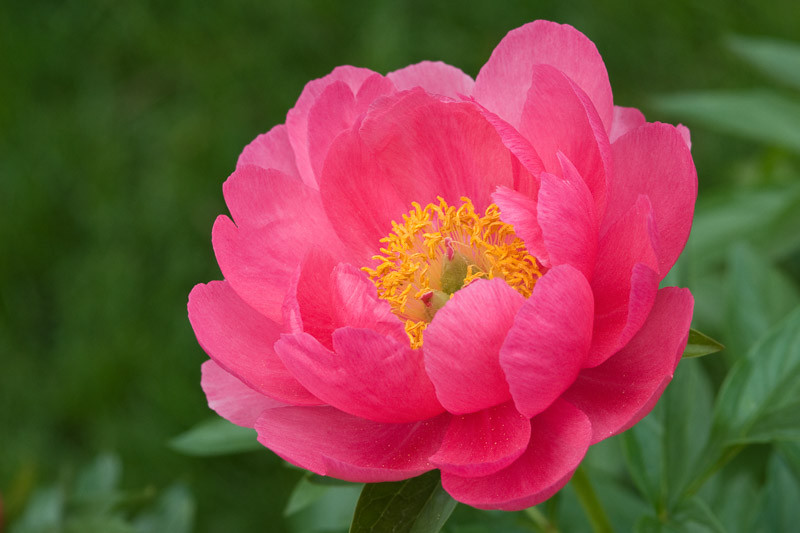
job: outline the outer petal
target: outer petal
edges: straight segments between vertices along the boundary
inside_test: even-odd
[[[471,414],[452,417],[440,449],[430,458],[431,462],[443,471],[466,477],[485,476],[496,472],[510,465],[528,448],[531,432],[530,421],[519,413],[510,401],[503,404]]]
[[[590,286],[583,275],[570,265],[561,265],[549,270],[535,285],[532,295],[519,310],[500,352],[500,363],[506,377],[515,404],[520,413],[530,418],[545,410],[572,384],[586,357],[591,341],[594,304]]]
[[[518,125],[527,91],[531,84],[532,67],[537,64],[551,65],[570,77],[591,99],[607,129],[612,124],[613,106],[612,94],[605,66],[594,44],[584,35],[571,26],[538,20],[525,25],[508,33],[493,51],[491,57],[479,72],[472,95],[486,107],[514,125]]]
[[[563,73],[548,65],[535,65],[532,69],[532,83],[525,102],[519,126],[520,133],[529,140],[541,158],[547,171],[557,175],[562,175],[562,167],[557,155],[561,151],[576,167],[580,176],[584,179],[594,199],[597,213],[603,214],[607,199],[607,182],[612,170],[610,145],[602,122],[587,95]]]
[[[244,148],[237,161],[237,168],[249,165],[253,165],[265,169],[276,169],[292,179],[299,180],[300,178],[295,161],[294,152],[289,141],[285,125],[281,124],[274,127],[268,132],[258,136]]]
[[[591,280],[595,266],[598,242],[598,223],[591,194],[576,169],[566,157],[559,153],[563,171],[563,179],[550,174],[543,174],[538,199],[537,219],[543,235],[544,244],[547,248],[551,265],[570,264],[579,270],[585,278]]]
[[[421,87],[430,93],[437,94],[453,98],[457,98],[462,95],[469,95],[474,85],[472,78],[459,69],[439,61],[434,62],[424,61],[389,73],[386,77],[393,82],[396,88],[401,91],[417,87]]]
[[[209,360],[202,364],[202,372],[201,385],[206,395],[209,407],[228,420],[240,426],[252,428],[261,413],[267,409],[286,406],[286,404],[272,399],[259,393],[245,385],[241,381],[224,370],[213,361]]]
[[[615,178],[611,190],[606,218],[602,226],[605,230],[623,215],[641,194],[647,195],[652,203],[655,225],[658,231],[660,277],[665,276],[685,246],[691,227],[697,191],[697,179],[695,167],[685,140],[676,128],[665,124],[647,124],[629,132],[617,140],[612,147],[615,165]]]
[[[693,298],[688,290],[669,287],[660,290],[648,319],[636,336],[621,350],[603,364],[594,368],[582,370],[573,386],[564,394],[564,398],[583,410],[590,418],[593,430],[592,444],[627,429],[644,417],[652,408],[670,380],[686,346],[693,308]]]
[[[365,80],[356,93],[343,81],[333,82],[324,89],[311,108],[308,115],[308,154],[315,177],[321,176],[322,168],[329,149],[335,137],[344,130],[349,129],[368,108],[377,97],[394,93],[395,89],[391,82],[379,74],[374,74]]]
[[[371,482],[394,481],[416,476],[434,468],[427,459],[439,448],[450,417],[445,415],[433,419],[406,424],[383,424],[352,416],[330,407],[318,407],[304,408],[287,407],[265,411],[255,425],[260,442],[291,463],[319,474],[355,482]]]
[[[198,284],[190,293],[188,306],[189,318],[199,343],[212,359],[225,370],[256,391],[282,402],[299,405],[318,405],[322,403],[297,382],[273,351],[273,346],[280,334],[280,326],[256,312],[240,299],[227,282],[216,281],[206,285]]]
[[[318,188],[318,177],[314,174],[308,150],[309,114],[311,108],[327,86],[334,82],[339,81],[346,83],[354,93],[358,92],[365,80],[376,73],[371,70],[349,66],[341,66],[334,69],[330,74],[307,83],[294,107],[288,112],[286,122],[287,132],[296,157],[297,168],[304,183],[313,188]]]
[[[342,240],[358,252],[366,262],[374,254],[380,241],[391,229],[391,222],[409,211],[414,200],[424,205],[441,196],[450,204],[458,204],[462,196],[470,197],[479,212],[489,204],[491,192],[499,185],[512,185],[517,168],[515,159],[501,141],[497,133],[472,103],[443,101],[418,89],[380,100],[374,105],[360,126],[337,137],[326,161],[321,184],[321,192],[326,210]]]
[[[656,237],[652,219],[652,210],[646,197],[642,196],[626,215],[615,223],[600,241],[596,271],[591,283],[595,298],[595,319],[591,350],[585,366],[597,366],[627,343],[645,321],[655,298],[659,280],[656,248],[653,242]]]
[[[333,231],[323,209],[318,192],[273,170],[265,170],[252,166],[237,168],[222,188],[236,226],[224,215],[217,219],[212,234],[212,240],[219,265],[225,277],[244,300],[254,308],[273,320],[280,321],[282,302],[295,269],[310,248],[316,245],[322,245],[333,254],[341,257],[345,255],[340,242]]]
[[[424,334],[425,367],[435,387],[440,402],[450,412],[456,414],[466,414],[503,403],[510,398],[507,382],[499,363],[500,349],[517,311],[524,303],[524,298],[500,279],[477,280],[454,294],[450,301],[438,312]]]
[[[614,106],[613,122],[609,134],[609,140],[612,144],[620,137],[626,133],[646,123],[646,119],[642,112],[635,108]]]
[[[564,400],[559,400],[546,411],[531,420],[531,438],[527,451],[510,466],[494,474],[477,478],[464,477],[442,472],[442,484],[446,491],[459,501],[478,508],[516,511],[538,504],[551,496],[567,483],[587,451],[592,434],[592,428],[589,420],[583,412]]]
[[[408,346],[408,342],[400,343],[371,330],[346,327],[333,333],[334,354],[308,334],[283,334],[274,348],[284,363],[304,385],[327,403],[347,413],[378,422],[401,423],[427,419],[444,412],[436,398],[433,387],[424,370],[421,354]]]

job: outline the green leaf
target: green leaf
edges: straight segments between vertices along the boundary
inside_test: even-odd
[[[768,38],[737,36],[731,36],[727,43],[730,49],[740,57],[774,79],[800,89],[800,44]]]
[[[718,352],[724,349],[724,345],[699,331],[694,328],[690,329],[688,342],[682,357],[689,358],[698,357]]]
[[[264,448],[258,443],[255,430],[234,425],[223,418],[214,418],[199,424],[171,440],[169,444],[172,449],[188,455],[203,456],[212,456],[247,452]]]
[[[749,245],[742,243],[733,246],[728,254],[727,297],[725,317],[726,323],[725,334],[733,355],[745,354],[768,330],[771,326],[781,320],[800,303],[800,294],[789,278]]]
[[[439,471],[432,471],[415,478],[397,482],[368,484],[364,488],[359,499],[350,529],[350,533],[357,533],[378,531],[396,533],[408,532],[417,533],[434,533],[440,531],[455,507],[457,502],[450,497],[441,486]]]
[[[666,113],[672,114],[690,125],[698,123],[721,132],[768,144],[781,146],[800,153],[800,103],[789,99],[773,91],[759,89],[757,90],[688,92],[661,96],[655,99],[654,103],[657,108]]]
[[[309,480],[309,476],[305,476],[298,481],[290,496],[284,511],[284,516],[289,516],[307,507],[324,496],[331,486],[313,483]]]
[[[790,184],[765,188],[747,188],[735,192],[703,197],[699,200],[687,249],[693,261],[692,268],[702,273],[711,271],[725,261],[732,245],[746,240],[759,254],[771,260],[787,257],[800,249],[800,232],[796,231],[800,224],[800,185],[796,180]]]
[[[290,525],[292,532],[301,533],[344,532],[349,526],[363,485],[351,483],[345,486],[329,486],[323,494],[308,505],[287,517],[287,521]]]
[[[800,522],[800,485],[780,453],[773,453],[767,469],[767,479],[762,501],[763,506],[761,515],[758,521],[765,531],[794,531]]]
[[[66,500],[64,491],[59,485],[36,490],[33,495],[22,516],[11,529],[11,533],[40,533],[51,532],[56,533],[62,529]]]
[[[715,408],[714,418],[713,439],[729,445],[753,442],[766,442],[789,438],[800,438],[800,308],[798,308],[754,346],[746,358],[739,360],[727,377],[721,388]]]
[[[181,484],[174,484],[165,490],[152,508],[138,516],[134,524],[137,533],[158,533],[162,532],[179,533],[190,533],[193,529],[196,507],[193,497],[187,487]]]

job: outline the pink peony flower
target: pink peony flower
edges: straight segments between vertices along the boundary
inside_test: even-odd
[[[440,468],[443,486],[455,499],[478,508],[517,510],[544,501],[568,481],[590,445],[629,428],[650,411],[672,376],[686,343],[694,302],[688,290],[658,287],[686,244],[698,187],[686,128],[647,122],[638,109],[614,107],[606,69],[593,43],[571,26],[537,20],[507,34],[474,81],[455,67],[428,61],[384,75],[345,66],[307,85],[285,121],[246,146],[222,191],[233,219],[220,215],[213,228],[212,243],[225,280],[196,286],[189,297],[189,316],[199,342],[212,359],[203,364],[202,382],[210,407],[233,423],[257,429],[259,442],[290,462],[319,474],[360,482],[394,481]]]

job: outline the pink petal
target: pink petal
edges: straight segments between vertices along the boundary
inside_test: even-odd
[[[459,476],[442,471],[442,482],[444,489],[460,502],[482,509],[521,510],[539,503],[550,497],[567,483],[587,451],[592,434],[592,427],[586,415],[572,404],[560,399],[547,410],[531,420],[531,439],[526,452],[510,466],[494,474],[476,478]]]
[[[405,424],[384,424],[355,417],[330,407],[310,407],[304,408],[286,407],[265,411],[256,423],[259,442],[293,464],[321,475],[326,475],[354,482],[372,482],[395,481],[416,476],[434,468],[427,459],[440,447],[450,416],[444,415],[433,419]]]
[[[500,209],[500,217],[502,221],[513,226],[515,234],[523,241],[528,252],[536,258],[539,263],[548,268],[551,267],[551,263],[538,218],[537,197],[532,198],[524,194],[505,187],[498,187],[497,191],[491,196]]]
[[[285,125],[281,124],[274,127],[268,132],[258,136],[244,148],[237,161],[237,168],[248,165],[252,165],[267,169],[275,169],[293,179],[299,180],[300,176],[296,166],[294,153],[289,141]]]
[[[283,362],[302,384],[325,402],[343,411],[362,418],[384,423],[403,423],[426,419],[441,413],[443,409],[436,399],[433,387],[424,370],[421,353],[410,348],[406,339],[404,343],[383,336],[373,330],[344,327],[333,333],[334,352],[329,350],[308,334],[284,334],[274,347]]]
[[[363,271],[349,264],[339,264],[333,271],[331,275],[332,285],[332,304],[334,315],[334,320],[338,327],[349,326],[356,328],[367,328],[393,339],[401,343],[408,343],[408,338],[402,322],[392,311],[389,302],[378,298],[376,288]]]
[[[318,192],[274,170],[266,170],[251,166],[239,167],[224,184],[223,189],[228,206],[235,220],[236,226],[226,217],[218,217],[212,232],[212,242],[223,275],[246,302],[269,318],[281,321],[281,305],[293,272],[308,250],[315,245],[321,246],[338,257],[343,257],[345,253],[326,216]]]
[[[298,170],[304,183],[313,188],[318,188],[318,176],[314,174],[308,149],[309,145],[309,112],[316,101],[328,85],[339,80],[346,83],[353,93],[357,93],[364,81],[375,73],[367,69],[345,66],[340,66],[324,77],[308,82],[304,88],[296,104],[287,114],[286,124],[288,136],[294,151]]]
[[[521,135],[517,129],[501,118],[476,102],[476,106],[489,123],[495,128],[503,143],[515,157],[521,167],[519,175],[515,175],[513,189],[535,199],[538,191],[538,177],[544,170],[544,164],[528,139]]]
[[[609,140],[612,144],[620,137],[629,131],[634,129],[646,123],[646,119],[642,112],[635,108],[622,107],[618,106],[614,106],[613,122],[609,134]]]
[[[364,80],[356,95],[349,85],[342,81],[335,81],[324,89],[311,108],[308,115],[308,154],[315,177],[321,176],[322,168],[329,149],[335,137],[344,130],[349,129],[368,108],[376,98],[393,93],[395,89],[391,82],[379,74],[374,74]]]
[[[289,372],[274,352],[273,346],[280,336],[280,326],[257,312],[240,299],[227,282],[216,281],[206,285],[198,284],[190,293],[188,306],[189,318],[199,343],[210,357],[223,369],[257,392],[286,403],[298,405],[320,405],[320,401],[307,391]]]
[[[585,277],[571,265],[561,265],[551,269],[536,283],[532,295],[519,310],[500,352],[500,364],[506,376],[512,397],[519,412],[529,418],[537,415],[546,409],[573,383],[587,355],[591,341],[594,305],[591,289]]]
[[[532,83],[525,101],[519,127],[520,133],[529,140],[542,160],[546,171],[562,176],[562,167],[558,157],[559,152],[563,153],[575,166],[579,174],[585,181],[594,199],[597,213],[602,214],[605,210],[608,178],[611,174],[611,151],[607,135],[601,120],[588,96],[571,80],[563,73],[548,65],[535,65],[532,69]]]
[[[610,193],[607,215],[602,225],[603,231],[624,215],[640,194],[648,195],[652,204],[655,224],[658,231],[660,277],[665,276],[685,246],[691,227],[697,190],[697,177],[693,161],[685,140],[674,126],[659,123],[647,124],[629,132],[617,140],[612,147],[615,165],[615,179]]]
[[[659,280],[657,258],[654,243],[656,237],[652,219],[652,209],[647,198],[642,196],[626,215],[615,223],[600,241],[596,272],[591,282],[595,298],[595,319],[591,350],[585,366],[596,366],[604,361],[629,341],[645,321],[655,298]]]
[[[202,371],[201,386],[206,395],[209,407],[228,420],[240,426],[252,428],[261,413],[267,409],[286,406],[286,404],[272,399],[259,393],[245,385],[241,381],[224,370],[212,360],[207,360],[201,367]]]
[[[434,62],[424,61],[389,73],[386,77],[393,82],[396,88],[401,91],[411,89],[415,87],[421,87],[429,93],[441,95],[453,98],[457,98],[462,95],[469,95],[474,85],[473,79],[458,68],[451,66],[439,61]]]
[[[503,38],[479,73],[472,94],[478,101],[513,125],[518,125],[525,99],[525,95],[531,85],[531,71],[536,64],[550,65],[561,71],[576,83],[591,99],[607,129],[612,124],[613,106],[612,94],[605,65],[594,44],[584,35],[571,26],[538,20],[511,31]]]
[[[324,205],[342,240],[368,260],[379,248],[378,240],[391,231],[391,223],[410,211],[414,200],[424,206],[441,196],[452,205],[459,205],[462,196],[470,198],[478,211],[484,210],[490,202],[491,192],[499,185],[511,185],[518,169],[514,158],[503,144],[495,130],[472,103],[444,101],[417,89],[380,100],[373,106],[360,126],[337,137],[324,166],[321,189]]]
[[[526,300],[499,278],[490,280],[477,280],[455,293],[449,302],[437,313],[424,334],[425,367],[436,389],[436,395],[447,410],[455,414],[467,414],[503,403],[510,398],[507,383],[499,362],[500,349],[517,311]]]
[[[595,266],[598,242],[598,223],[591,194],[576,169],[566,157],[559,153],[563,170],[563,179],[548,173],[542,174],[538,200],[537,219],[542,232],[544,243],[548,251],[549,260],[552,265],[569,264],[578,269],[586,279],[591,280]]]
[[[687,127],[682,124],[677,124],[676,128],[678,132],[684,140],[688,148],[691,150],[692,143],[691,142],[691,136],[690,131]]]
[[[649,317],[641,329],[626,346],[603,364],[594,368],[582,370],[573,386],[565,393],[564,398],[574,404],[588,415],[592,423],[593,433],[592,444],[625,430],[643,418],[652,408],[670,380],[686,346],[693,308],[693,298],[688,290],[669,287],[659,290]]]
[[[460,476],[468,477],[485,476],[496,472],[510,465],[527,449],[531,434],[531,423],[515,409],[511,401],[500,405],[474,413],[460,416],[453,416],[441,447],[429,460],[441,470]]]

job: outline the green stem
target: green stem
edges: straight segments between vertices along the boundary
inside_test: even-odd
[[[581,465],[576,471],[571,482],[574,489],[583,508],[586,513],[594,533],[613,533],[613,529],[603,508],[597,496],[583,467]]]
[[[559,533],[558,528],[536,507],[525,508],[526,515],[530,518],[539,531],[543,533]]]
[[[700,476],[694,480],[684,492],[684,499],[687,499],[696,494],[708,480],[714,474],[740,453],[745,447],[744,443],[727,448],[717,461]]]

